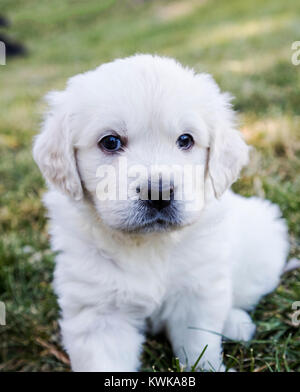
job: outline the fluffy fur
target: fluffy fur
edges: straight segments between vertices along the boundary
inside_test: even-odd
[[[194,364],[204,346],[209,345],[198,368],[223,371],[220,334],[239,340],[250,340],[256,328],[246,312],[253,308],[262,296],[270,292],[277,286],[288,252],[287,230],[278,207],[256,197],[246,199],[228,190],[248,160],[248,148],[236,128],[229,96],[221,92],[211,77],[183,67],[174,60],[151,55],[139,55],[102,65],[95,70],[71,78],[65,91],[52,93],[47,97],[50,108],[41,131],[34,144],[34,157],[49,184],[49,190],[44,199],[50,215],[52,247],[57,252],[54,285],[62,311],[61,326],[63,341],[74,371],[138,371],[145,330],[155,333],[163,329],[167,333],[176,356],[189,367]],[[127,158],[129,164],[199,164],[203,166],[204,208],[184,210],[187,201],[178,202],[173,212],[177,222],[168,220],[162,228],[154,218],[145,223],[146,210],[138,207],[136,200],[102,201],[96,196],[97,181],[96,173],[98,165],[109,164],[117,169],[116,154],[106,154],[97,147],[97,140],[113,130],[127,139],[126,149],[119,154]],[[193,135],[195,144],[190,151],[182,151],[175,146],[178,136],[187,132]]]

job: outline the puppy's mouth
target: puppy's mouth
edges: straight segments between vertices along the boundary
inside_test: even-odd
[[[126,220],[122,225],[121,230],[130,233],[141,233],[160,232],[171,231],[177,229],[182,226],[182,219],[177,205],[174,204],[160,211],[150,208],[146,208],[140,205],[138,205],[133,214],[133,216],[129,216]]]
[[[154,220],[132,228],[128,227],[126,231],[131,232],[139,233],[156,232],[170,231],[176,229],[179,225],[179,223],[170,222],[170,221],[162,219],[157,219],[155,220]]]

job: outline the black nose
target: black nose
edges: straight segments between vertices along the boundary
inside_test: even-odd
[[[151,183],[149,180],[148,185],[148,197],[147,204],[153,208],[157,209],[159,211],[169,206],[174,198],[174,189],[173,185],[171,185],[167,188],[162,186],[162,182],[160,179],[159,184],[159,186],[151,192]]]

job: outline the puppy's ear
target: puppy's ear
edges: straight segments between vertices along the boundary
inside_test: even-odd
[[[48,102],[50,109],[45,118],[41,132],[35,139],[33,150],[33,156],[41,171],[47,181],[62,192],[77,200],[81,200],[83,193],[80,178],[77,170],[74,150],[69,125],[69,118],[68,114],[64,112],[63,106],[64,96],[65,92],[52,92],[46,96],[46,101]]]
[[[208,170],[216,197],[219,198],[224,192],[227,189],[237,180],[242,167],[248,163],[249,153],[249,148],[243,139],[239,131],[234,129],[233,121],[231,119],[233,112],[227,101],[226,110],[229,115],[226,121],[218,123],[218,128],[212,135],[210,146],[208,166]]]

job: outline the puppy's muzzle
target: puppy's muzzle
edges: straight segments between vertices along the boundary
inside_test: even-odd
[[[172,182],[168,184],[164,184],[161,178],[156,182],[150,180],[143,186],[138,186],[136,190],[140,195],[139,199],[144,201],[145,205],[150,208],[160,211],[170,206],[174,199],[174,186]]]

